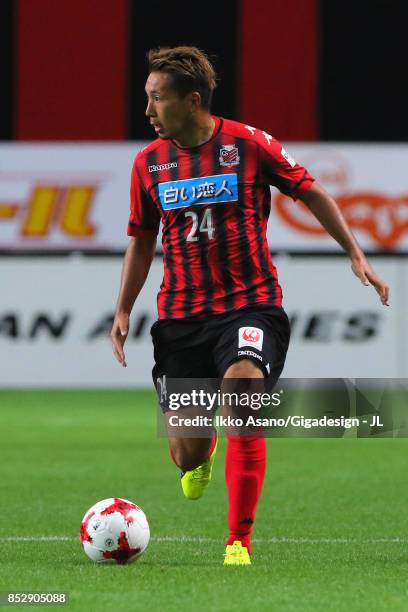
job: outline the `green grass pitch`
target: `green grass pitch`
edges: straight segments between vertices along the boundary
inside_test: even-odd
[[[205,496],[195,503],[182,498],[178,471],[169,459],[166,440],[156,437],[156,399],[151,391],[1,391],[0,396],[1,456],[0,591],[66,591],[70,597],[69,610],[217,610],[339,610],[408,610],[407,463],[408,439],[272,439],[268,441],[268,470],[254,529],[252,567],[226,567],[222,566],[226,528],[227,497],[223,474],[225,441],[221,441],[213,480]],[[124,497],[138,503],[148,515],[152,538],[146,554],[131,566],[95,565],[86,558],[78,539],[79,524],[85,511],[97,501],[110,496]]]

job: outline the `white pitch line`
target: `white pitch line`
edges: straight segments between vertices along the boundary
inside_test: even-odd
[[[390,543],[404,544],[408,544],[408,539],[399,537],[391,538],[358,539],[354,538],[303,538],[281,537],[263,538],[253,538],[251,542],[259,544],[361,544],[392,544]],[[7,536],[5,537],[0,537],[0,542],[68,542],[79,541],[79,537],[65,536]],[[212,538],[197,537],[189,536],[168,536],[156,537],[152,536],[151,541],[158,542],[200,543],[214,543],[219,544],[224,542],[224,540]]]
[[[78,538],[67,536],[8,536],[4,537],[0,537],[0,542],[46,542],[57,541],[55,542],[62,541],[73,541]]]

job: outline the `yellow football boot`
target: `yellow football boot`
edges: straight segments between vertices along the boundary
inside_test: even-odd
[[[186,498],[192,500],[197,500],[203,495],[210,481],[218,443],[218,438],[209,459],[193,470],[185,472],[181,477],[181,484],[183,492]]]
[[[232,545],[227,545],[226,548],[224,561],[224,565],[251,565],[250,556],[247,547],[243,546],[240,540],[235,540]]]

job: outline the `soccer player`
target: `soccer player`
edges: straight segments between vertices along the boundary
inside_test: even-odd
[[[176,47],[151,50],[148,55],[149,75],[145,87],[147,98],[146,114],[158,138],[136,155],[131,176],[131,209],[128,230],[130,241],[124,259],[120,291],[111,336],[114,353],[119,363],[126,367],[124,344],[128,333],[131,310],[148,274],[155,251],[157,234],[162,222],[164,277],[158,296],[158,320],[152,327],[155,363],[153,379],[165,412],[165,378],[218,378],[230,383],[263,379],[267,388],[272,389],[283,369],[290,333],[287,315],[282,307],[282,294],[266,238],[266,229],[270,208],[270,184],[294,199],[300,198],[350,257],[352,270],[364,285],[373,284],[383,305],[388,305],[389,289],[372,269],[335,202],[304,168],[293,159],[275,138],[261,129],[212,115],[210,110],[212,94],[216,86],[216,74],[206,55],[195,47]],[[264,477],[266,458],[265,440],[261,433],[241,436],[228,435],[225,470],[229,501],[228,532],[224,564],[250,564],[250,536]],[[183,437],[169,434],[171,457],[182,472],[181,484],[185,497],[198,500],[209,483],[217,445],[216,432],[204,439],[187,434]]]

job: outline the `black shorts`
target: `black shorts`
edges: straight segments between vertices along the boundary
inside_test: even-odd
[[[283,369],[290,337],[290,327],[288,318],[283,308],[267,305],[256,305],[220,315],[214,315],[205,319],[193,318],[165,320],[156,320],[151,329],[151,335],[153,340],[155,364],[152,373],[154,385],[159,393],[163,377],[182,379],[194,378],[221,379],[231,364],[242,359],[249,359],[262,369],[265,379],[265,387],[269,392],[274,387]]]

